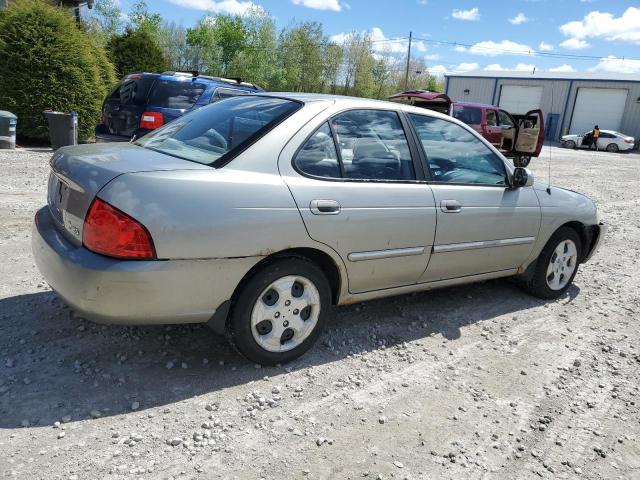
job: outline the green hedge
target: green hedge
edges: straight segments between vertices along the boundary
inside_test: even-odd
[[[60,111],[77,111],[79,118],[79,138],[84,141],[92,136],[101,114],[101,105],[109,90],[116,80],[113,66],[108,59],[104,50],[85,33],[78,28],[74,19],[66,9],[53,7],[42,0],[18,0],[0,15],[0,110],[10,110],[18,116],[18,134],[21,138],[40,141],[48,140],[48,128],[42,112],[48,108]]]

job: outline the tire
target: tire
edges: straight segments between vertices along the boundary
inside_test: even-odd
[[[305,353],[316,341],[326,324],[331,306],[331,296],[329,284],[321,269],[314,263],[302,257],[289,257],[278,259],[269,263],[255,273],[236,293],[231,309],[227,333],[228,338],[237,350],[250,361],[263,365],[272,365],[291,361]]]
[[[616,153],[620,150],[619,149],[618,145],[614,143],[611,143],[607,145],[606,150],[608,152]]]
[[[531,160],[531,156],[518,156],[514,158],[514,166],[519,167],[526,168],[529,164]]]
[[[572,149],[576,149],[577,143],[571,140],[570,140],[565,143],[565,147],[568,148]]]
[[[580,237],[575,230],[569,227],[561,227],[551,237],[538,257],[533,274],[523,286],[532,295],[542,299],[556,299],[563,295],[571,285],[577,272],[582,248]],[[558,250],[562,245],[569,248],[562,257],[558,257]],[[561,260],[570,256],[571,260],[567,262]],[[574,250],[570,249],[572,242]]]

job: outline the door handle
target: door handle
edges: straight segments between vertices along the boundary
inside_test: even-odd
[[[341,209],[339,202],[332,200],[312,200],[310,203],[310,209],[313,214],[318,215],[336,215],[340,213]]]
[[[441,209],[444,213],[457,213],[461,211],[462,210],[462,206],[460,202],[456,200],[442,200],[440,205]]]

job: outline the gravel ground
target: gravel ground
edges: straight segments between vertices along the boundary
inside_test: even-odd
[[[582,267],[566,297],[548,303],[528,296],[509,281],[495,281],[338,308],[329,329],[315,348],[300,359],[283,367],[259,368],[238,357],[225,343],[202,326],[132,328],[102,326],[73,318],[44,282],[31,259],[30,226],[35,209],[44,203],[49,152],[24,150],[0,154],[0,477],[38,479],[209,478],[268,479],[326,478],[417,479],[640,478],[640,332],[638,328],[640,268],[640,155],[550,149],[532,163],[533,171],[546,179],[548,155],[553,154],[553,182],[586,193],[598,202],[602,218],[610,224],[609,235],[595,259]]]

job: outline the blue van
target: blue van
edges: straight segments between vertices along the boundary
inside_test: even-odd
[[[244,95],[265,91],[250,83],[237,79],[220,78],[184,72],[164,72],[160,73],[134,73],[127,75],[105,100],[102,107],[102,123],[96,126],[95,133],[97,142],[120,141],[130,141],[132,137],[138,138],[180,116],[189,111],[231,96]]]

